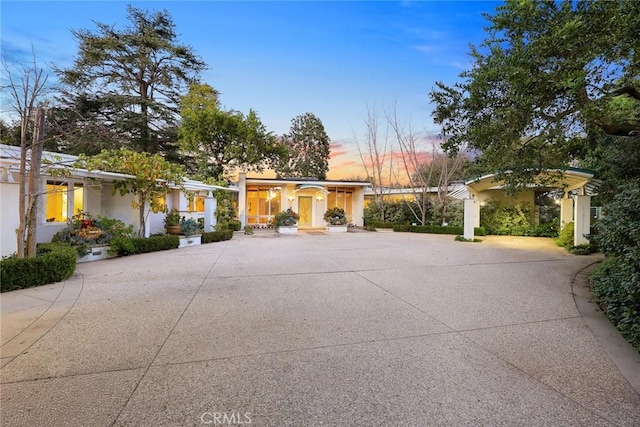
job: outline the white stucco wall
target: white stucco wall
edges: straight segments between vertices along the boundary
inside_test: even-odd
[[[7,256],[17,251],[17,243],[15,231],[19,225],[18,205],[19,189],[19,185],[15,183],[0,182],[0,199],[3,201],[0,204],[0,256]]]

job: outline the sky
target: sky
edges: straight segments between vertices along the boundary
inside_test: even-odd
[[[330,179],[366,178],[356,143],[364,144],[366,127],[364,121],[368,111],[376,110],[378,114],[395,109],[402,120],[419,132],[432,137],[440,132],[432,120],[428,94],[438,80],[450,85],[459,80],[459,73],[470,67],[469,44],[477,45],[486,37],[484,12],[492,13],[499,2],[463,1],[256,1],[151,1],[133,2],[111,1],[1,1],[0,6],[0,28],[2,55],[8,63],[25,64],[31,62],[33,46],[38,63],[70,68],[77,53],[77,45],[70,30],[93,30],[97,21],[120,28],[127,26],[126,4],[151,11],[167,10],[174,20],[179,42],[190,46],[209,68],[201,74],[201,80],[219,90],[223,107],[244,112],[255,110],[268,130],[277,135],[288,133],[293,117],[310,112],[321,120],[331,141]],[[425,138],[425,153],[430,150]]]

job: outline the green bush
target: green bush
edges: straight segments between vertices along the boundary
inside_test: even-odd
[[[221,231],[206,232],[202,233],[201,242],[203,244],[222,241],[229,240],[233,237],[233,230],[219,230]]]
[[[79,256],[83,256],[91,252],[91,247],[98,245],[111,245],[112,239],[119,239],[134,236],[133,225],[127,225],[123,222],[117,219],[100,216],[94,218],[87,212],[79,211],[77,215],[69,219],[65,228],[57,232],[53,237],[52,242],[68,245],[76,249]]]
[[[411,231],[412,226],[409,224],[393,224],[392,227],[393,231],[396,232],[407,232]],[[386,228],[384,227],[377,227],[380,228]]]
[[[178,248],[180,241],[180,237],[175,235],[156,235],[146,238],[124,238],[114,239],[111,244],[110,253],[120,256],[124,256],[158,251]]]
[[[234,220],[236,219],[228,221],[228,228],[233,231],[240,231],[242,226],[242,225],[240,220]]]
[[[568,248],[573,246],[574,240],[574,223],[569,221],[561,231],[556,239],[553,239],[558,246]]]
[[[589,243],[584,243],[586,244],[582,244],[574,246],[572,245],[567,248],[569,252],[575,255],[586,255],[594,253],[598,251],[597,246]]]
[[[0,291],[4,292],[62,281],[71,276],[75,270],[76,266],[77,253],[75,249],[67,245],[46,243],[38,245],[36,257],[20,259],[14,256],[3,259],[0,263]]]
[[[625,338],[640,350],[640,181],[632,181],[620,187],[618,193],[606,207],[605,216],[599,220],[597,227],[598,235],[592,236],[592,240],[607,257],[604,263],[599,266],[591,275],[590,280],[594,297],[612,322],[621,332]]]
[[[487,200],[485,205],[481,207],[481,226],[485,228],[486,234],[497,235],[529,236],[542,237],[556,237],[558,234],[558,221],[536,225],[530,223],[533,216],[533,210],[530,204],[526,203],[516,204],[505,204],[492,200]]]

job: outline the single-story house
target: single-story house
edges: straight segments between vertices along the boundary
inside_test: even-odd
[[[55,234],[66,226],[66,222],[80,211],[87,212],[94,216],[100,215],[121,220],[126,224],[132,224],[135,229],[139,228],[139,210],[132,208],[131,203],[136,195],[129,194],[122,196],[118,193],[112,195],[113,183],[133,177],[124,174],[73,168],[69,166],[77,160],[76,156],[47,152],[43,152],[43,163],[39,185],[40,191],[37,203],[38,217],[37,239],[38,243],[49,242]],[[18,207],[20,174],[19,176],[20,151],[19,147],[0,144],[0,252],[2,256],[10,255],[16,251],[17,243],[15,231],[19,225],[19,216]],[[219,190],[238,192],[237,188],[229,188],[206,184],[198,181],[186,180],[181,186],[196,196],[191,198],[177,186],[167,195],[165,202],[169,209],[176,208],[184,218],[202,219],[205,231],[212,231],[215,224],[216,201],[213,192]],[[146,237],[152,234],[164,232],[164,213],[148,212],[144,233]]]
[[[349,223],[359,226],[363,226],[364,190],[371,183],[364,181],[320,180],[312,178],[286,178],[282,179],[260,178],[249,178],[244,174],[240,174],[237,186],[239,190],[237,210],[239,219],[243,226],[248,225],[255,228],[267,227],[274,216],[278,213],[290,208],[301,216],[298,222],[298,228],[323,228],[327,225],[324,220],[324,215],[327,210],[336,207],[344,209]]]

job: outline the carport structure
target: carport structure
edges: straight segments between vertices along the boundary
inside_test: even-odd
[[[590,233],[591,219],[591,196],[595,195],[600,182],[595,179],[592,171],[576,168],[569,168],[565,169],[548,169],[540,173],[527,188],[509,196],[505,191],[505,183],[503,179],[499,179],[496,174],[488,174],[472,178],[465,181],[466,193],[464,197],[464,238],[469,239],[474,239],[474,227],[480,227],[480,207],[488,199],[503,201],[516,200],[520,202],[527,202],[534,205],[536,189],[545,188],[558,188],[564,192],[563,197],[559,200],[560,208],[560,226],[563,227],[570,222],[574,222],[574,245],[589,243],[585,236]]]

